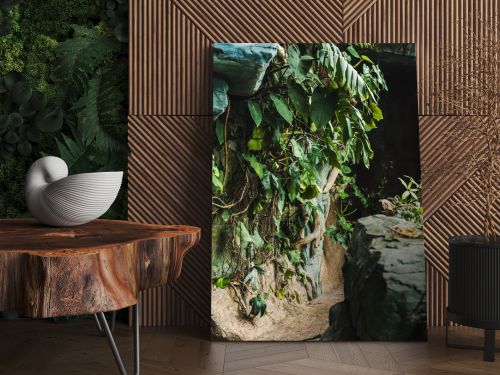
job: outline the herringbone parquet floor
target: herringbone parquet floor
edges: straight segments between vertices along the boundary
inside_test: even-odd
[[[349,374],[370,375],[397,374],[500,374],[500,362],[490,363],[483,362],[481,352],[445,348],[442,328],[431,330],[428,342],[404,343],[276,343],[272,342],[258,343],[237,343],[211,342],[203,332],[186,329],[158,329],[144,328],[141,335],[142,355],[142,375],[174,374],[179,375],[281,375],[286,374],[303,375],[345,375]],[[11,322],[0,321],[0,374],[19,375],[113,375],[118,373],[105,339],[97,335],[92,320],[55,324],[49,321],[19,320]],[[129,368],[131,364],[131,332],[126,325],[118,323],[116,333],[117,343]],[[480,332],[472,329],[452,328],[452,337],[455,342],[471,344],[481,344]]]

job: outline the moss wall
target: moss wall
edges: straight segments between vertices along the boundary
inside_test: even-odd
[[[71,173],[111,170],[126,170],[127,150],[127,92],[128,46],[127,33],[128,5],[126,0],[103,1],[95,0],[5,0],[0,6],[0,103],[0,217],[28,216],[24,200],[24,180],[27,170],[33,161],[45,155],[53,155],[61,157],[68,163]],[[27,83],[27,91],[39,93],[47,98],[46,126],[33,114],[11,99],[13,90],[6,87],[13,72],[17,72],[18,79]],[[126,182],[119,197],[106,216],[116,218],[126,218]],[[21,114],[22,126],[9,121],[11,113]],[[40,134],[40,138],[26,136],[30,132]],[[31,147],[19,147],[22,142]],[[9,137],[20,140],[13,143]]]

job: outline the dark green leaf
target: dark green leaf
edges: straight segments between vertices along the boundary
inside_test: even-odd
[[[299,80],[303,80],[308,72],[312,64],[313,60],[301,59],[299,46],[295,44],[291,44],[288,48],[288,63],[291,69],[295,75]]]
[[[24,156],[28,156],[30,155],[32,151],[32,147],[30,143],[27,141],[22,141],[17,144],[17,150],[20,155]]]
[[[32,94],[32,90],[28,83],[24,81],[19,81],[14,84],[14,85],[11,91],[11,95],[14,102],[19,105],[26,103],[31,99]]]
[[[311,116],[312,120],[316,125],[319,128],[326,126],[329,122],[333,116],[335,108],[337,104],[337,98],[336,94],[332,91],[326,88],[322,87],[317,87],[314,91],[312,96],[311,105]]]
[[[242,156],[250,163],[250,165],[253,169],[257,175],[258,177],[262,179],[264,170],[263,167],[263,166],[257,159],[254,155],[246,155]]]
[[[290,83],[288,87],[288,94],[291,102],[296,111],[300,114],[305,121],[307,121],[309,116],[308,111],[308,98],[306,93],[302,86],[298,84],[294,83]]]
[[[12,90],[16,82],[20,81],[22,78],[22,76],[17,72],[9,72],[4,78],[4,83],[6,87],[10,90]]]
[[[17,133],[11,130],[7,132],[4,138],[5,142],[9,143],[10,144],[15,144],[19,141],[19,137]]]
[[[0,94],[6,93],[8,90],[8,89],[5,84],[5,82],[3,77],[0,77]]]
[[[288,182],[287,187],[288,196],[290,200],[290,201],[294,201],[297,196],[297,193],[299,189],[299,182],[295,179],[292,176]]]
[[[19,107],[19,111],[21,115],[25,117],[29,117],[33,116],[36,112],[35,108],[33,108],[30,102],[26,102],[28,103],[21,104]]]
[[[61,109],[57,107],[51,106],[53,107],[48,107],[39,112],[36,117],[35,121],[37,128],[43,132],[52,132],[56,131],[60,129],[63,123],[63,113]]]
[[[8,126],[8,116],[6,115],[0,115],[0,135],[1,135],[7,130]]]
[[[44,108],[47,104],[47,97],[45,93],[42,93],[38,91],[33,91],[32,96],[30,102],[32,107],[37,111],[38,111]]]
[[[262,122],[262,110],[261,112],[260,104],[252,100],[248,100],[248,108],[251,116],[256,126],[260,126]]]
[[[281,116],[290,124],[293,122],[293,114],[286,103],[283,99],[283,98],[272,93],[271,94],[270,96],[274,104],[276,109]]]
[[[10,113],[7,118],[7,123],[9,128],[14,129],[19,127],[23,124],[24,120],[20,113],[14,112],[12,113]]]
[[[8,151],[7,150],[2,148],[1,150],[0,148],[0,157],[5,160],[11,159],[13,156],[12,152]]]
[[[32,126],[30,126],[27,131],[26,134],[27,137],[29,141],[34,142],[40,142],[42,138],[42,134],[36,127]]]
[[[215,125],[216,129],[216,135],[219,145],[222,145],[224,142],[224,122],[219,118],[218,118]]]

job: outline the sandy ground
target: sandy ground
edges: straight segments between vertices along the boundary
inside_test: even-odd
[[[232,302],[232,292],[228,289],[221,289],[214,291],[212,303],[212,317],[217,324],[225,333],[226,337],[237,337],[244,341],[300,341],[313,339],[324,332],[328,326],[328,317],[330,307],[344,299],[343,287],[303,304],[290,303],[272,298],[268,301],[268,313],[264,316],[255,319],[253,323],[240,318],[236,303]]]

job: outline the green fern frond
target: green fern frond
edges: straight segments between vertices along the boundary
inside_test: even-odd
[[[57,47],[56,52],[59,58],[54,73],[55,76],[64,81],[70,80],[75,88],[80,91],[84,90],[88,77],[105,62],[111,58],[112,54],[121,48],[120,44],[112,35],[104,35],[93,29],[80,26],[74,25],[75,37],[67,40],[63,42]]]
[[[87,145],[95,142],[97,148],[105,152],[109,152],[122,151],[126,150],[124,139],[120,139],[117,135],[127,133],[122,130],[126,126],[123,122],[120,116],[120,108],[124,97],[117,85],[114,72],[109,72],[100,76],[92,78],[88,83],[88,86],[83,96],[76,102],[72,108],[77,113],[78,121],[78,129],[81,135],[83,143]]]

